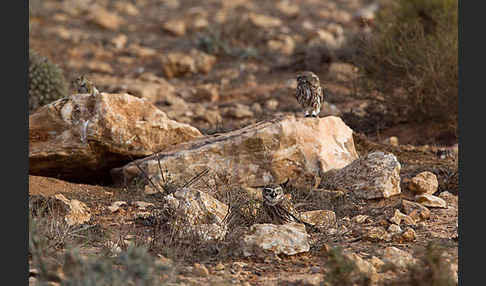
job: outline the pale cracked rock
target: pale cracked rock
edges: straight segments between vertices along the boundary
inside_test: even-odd
[[[123,18],[122,18],[115,13],[111,12],[108,11],[100,7],[98,7],[90,10],[90,14],[88,16],[89,21],[93,23],[98,25],[103,28],[114,31],[118,30],[120,27],[124,22]]]
[[[402,231],[402,230],[399,225],[395,224],[392,224],[388,227],[388,231],[391,233],[401,233]]]
[[[53,197],[61,201],[68,206],[69,210],[65,217],[66,223],[71,226],[85,223],[89,221],[91,217],[90,209],[88,208],[86,204],[82,202],[75,199],[68,199],[61,194],[57,194]]]
[[[418,174],[410,180],[409,185],[409,189],[417,194],[428,194],[433,195],[438,189],[438,180],[435,174],[432,173],[428,171],[426,171]]]
[[[399,235],[401,236],[397,239],[400,243],[411,242],[415,241],[417,238],[416,232],[412,228],[408,227]]]
[[[219,98],[219,89],[217,85],[213,84],[204,84],[197,86],[195,89],[194,97],[195,97],[200,100],[204,101],[213,102],[217,101]]]
[[[185,53],[177,52],[171,52],[167,54],[161,56],[161,60],[162,68],[166,76],[170,78],[188,75],[197,73],[201,73],[206,74],[211,71],[213,66],[216,62],[216,57],[197,50],[196,49],[192,49],[189,54]]]
[[[388,263],[390,263],[395,266],[402,269],[407,267],[407,265],[415,262],[415,260],[411,254],[407,252],[392,246],[390,247],[386,247],[383,252],[383,256],[382,258],[383,262]]]
[[[260,28],[267,29],[278,27],[282,25],[282,21],[278,18],[273,17],[261,14],[251,13],[248,15],[248,19],[249,19],[251,23]]]
[[[119,207],[125,206],[128,204],[124,201],[117,201],[113,202],[109,207],[107,207],[112,213],[116,212],[121,208]]]
[[[65,97],[43,106],[29,116],[29,173],[34,175],[81,181],[87,181],[108,176],[111,168],[119,166],[131,158],[143,157],[165,149],[175,144],[191,140],[202,136],[199,130],[191,126],[168,119],[167,115],[156,107],[145,100],[126,94],[109,94],[103,92],[96,96],[88,94],[77,94]]]
[[[233,106],[229,107],[225,110],[225,116],[226,116],[238,119],[249,118],[255,117],[254,116],[254,114],[249,107],[249,106],[242,104],[238,103]]]
[[[401,193],[400,184],[400,170],[401,166],[396,157],[390,153],[386,154],[382,152],[373,152],[362,158],[357,159],[350,164],[343,168],[331,170],[321,174],[321,182],[318,186],[330,189],[346,189],[354,192],[360,198],[370,199],[383,198],[387,198]]]
[[[439,197],[433,195],[427,194],[421,194],[423,195],[419,195],[415,196],[415,200],[419,203],[423,205],[423,206],[435,208],[447,208],[447,204],[446,201]]]
[[[150,176],[155,176],[159,173],[158,156],[162,165],[167,167],[168,171],[173,175],[173,180],[180,181],[186,180],[207,168],[212,173],[220,175],[227,174],[230,182],[246,186],[259,186],[271,183],[282,182],[289,178],[294,183],[299,183],[315,177],[320,171],[326,171],[333,168],[341,168],[347,165],[358,157],[354,144],[351,130],[340,118],[332,116],[321,118],[297,118],[293,116],[287,116],[282,118],[261,122],[227,133],[212,135],[175,146],[171,149],[136,161]],[[144,177],[133,162],[122,167],[111,170],[114,175],[121,182]],[[206,177],[208,186],[213,186],[217,183],[212,175]]]
[[[180,236],[186,236],[195,235],[202,240],[218,240],[224,238],[226,230],[222,222],[228,211],[228,206],[206,193],[201,191],[185,188],[165,197],[164,208],[174,215],[169,218],[172,222],[168,225]]]
[[[303,221],[312,225],[319,226],[327,226],[327,227],[336,225],[336,215],[334,211],[326,210],[314,210],[310,211],[301,212],[300,217]]]
[[[204,265],[197,263],[195,263],[193,267],[193,274],[197,276],[206,277],[209,275],[209,271],[208,270]]]
[[[374,266],[369,262],[363,259],[358,255],[355,253],[346,253],[343,255],[349,259],[349,260],[353,261],[356,267],[356,271],[363,274],[367,277],[369,277],[372,283],[377,282],[378,278],[377,272]]]
[[[414,202],[406,200],[402,200],[401,208],[404,212],[406,214],[410,217],[415,221],[417,222],[421,220],[425,220],[430,218],[431,213],[429,209],[426,207],[416,202]]]
[[[382,227],[373,227],[369,229],[368,229],[363,238],[366,240],[375,242],[386,241],[391,241],[392,237],[390,233],[389,233]]]
[[[70,226],[78,225],[86,223],[90,221],[91,217],[91,213],[89,207],[84,203],[78,200],[74,199],[70,199],[66,198],[63,194],[58,193],[51,197],[46,197],[37,195],[33,195],[29,196],[29,204],[32,204],[32,209],[34,210],[40,206],[49,206],[50,209],[58,211],[58,214],[64,217],[64,221]]]
[[[176,36],[184,36],[186,32],[186,25],[184,21],[182,20],[177,19],[173,19],[173,20],[168,21],[165,23],[162,26],[164,30]]]
[[[354,223],[360,224],[367,223],[371,223],[374,221],[367,215],[356,215],[350,220]]]
[[[414,219],[406,215],[399,211],[401,210],[396,209],[392,217],[391,216],[388,220],[393,223],[397,225],[399,225],[403,222],[406,225],[415,225],[416,223]]]
[[[267,224],[256,224],[251,226],[248,234],[243,237],[241,245],[244,257],[255,256],[263,258],[273,254],[277,254],[293,255],[304,252],[308,252],[310,248],[309,237],[303,224],[293,223],[281,225]]]

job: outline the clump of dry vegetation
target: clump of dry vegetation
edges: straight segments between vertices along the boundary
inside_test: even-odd
[[[337,247],[331,248],[325,256],[325,263],[327,270],[324,277],[323,286],[334,285],[338,286],[341,285],[359,285],[366,286],[371,285],[371,279],[366,275],[358,271],[358,269],[354,261],[345,256],[342,247]]]
[[[396,0],[385,3],[377,16],[376,23],[372,28],[372,34],[365,37],[359,43],[359,47],[354,60],[356,65],[360,67],[362,74],[360,85],[369,90],[378,90],[384,94],[385,104],[394,118],[388,118],[388,120],[408,122],[423,122],[432,121],[443,123],[446,130],[457,132],[458,76],[458,4],[456,0]]]
[[[406,272],[400,274],[391,284],[394,286],[409,285],[416,286],[423,286],[427,285],[434,286],[448,286],[457,285],[455,278],[454,278],[450,267],[450,263],[444,258],[444,248],[438,244],[431,241],[425,248],[418,251],[417,252],[419,259],[417,263],[408,265]]]

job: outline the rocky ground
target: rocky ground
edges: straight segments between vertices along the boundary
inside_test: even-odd
[[[29,192],[33,206],[56,205],[65,222],[71,223],[64,237],[49,247],[62,254],[69,240],[79,246],[83,257],[115,255],[133,245],[148,247],[157,261],[171,266],[174,272],[160,279],[181,285],[225,283],[255,285],[317,285],[332,275],[331,252],[339,245],[358,266],[360,273],[370,278],[373,285],[386,285],[393,282],[429,242],[436,242],[445,248],[445,260],[457,274],[458,232],[457,141],[435,125],[419,126],[405,122],[385,123],[381,94],[365,94],[356,87],[357,69],[350,64],[353,35],[368,31],[362,22],[371,20],[369,1],[221,1],[144,0],[134,1],[31,1],[29,45],[62,68],[70,81],[84,72],[103,94],[98,97],[75,94],[31,113],[29,120],[30,150]],[[322,226],[318,232],[294,226],[289,230],[304,241],[298,245],[282,237],[278,243],[284,250],[260,251],[265,243],[258,242],[259,229],[249,227],[267,222],[264,217],[249,212],[241,219],[243,230],[230,224],[228,230],[221,226],[228,211],[249,202],[257,209],[261,200],[260,185],[283,181],[290,178],[288,191],[298,211],[333,211],[309,215],[309,222]],[[299,70],[311,70],[318,74],[329,95],[318,119],[305,119],[293,95],[296,84],[295,75]],[[196,227],[189,238],[176,228],[179,223]],[[39,267],[31,261],[31,283],[39,278]],[[82,228],[82,243],[67,234]],[[240,240],[252,233],[254,241],[245,243]],[[58,284],[66,273],[57,269]],[[274,237],[282,229],[267,229]],[[389,270],[383,264],[397,266],[398,271]],[[175,206],[188,205],[181,214]],[[242,204],[239,194],[248,199]],[[153,182],[146,181],[145,171]],[[212,235],[221,239],[207,239]]]

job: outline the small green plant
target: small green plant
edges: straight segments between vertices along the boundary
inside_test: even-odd
[[[44,105],[68,95],[68,85],[61,69],[47,58],[41,55],[30,48],[29,53],[29,109],[29,113]]]
[[[394,0],[387,3],[379,12],[375,24],[372,28],[372,34],[364,38],[360,43],[354,61],[360,69],[362,74],[360,82],[362,87],[369,90],[379,90],[384,94],[386,106],[390,112],[387,117],[396,117],[387,119],[414,122],[423,122],[432,121],[443,123],[446,130],[451,131],[457,131],[458,77],[458,26],[457,17],[458,5],[457,0]]]

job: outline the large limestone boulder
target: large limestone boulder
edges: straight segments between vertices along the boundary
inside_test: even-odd
[[[366,199],[387,198],[401,193],[400,182],[400,170],[401,166],[396,157],[390,153],[386,154],[382,152],[373,152],[362,158],[356,160],[344,168],[331,170],[322,174],[319,187],[331,189],[346,189],[354,192],[357,197]]]
[[[205,169],[209,169],[213,174],[226,174],[230,182],[248,186],[257,186],[277,182],[284,182],[287,178],[296,181],[317,177],[319,172],[337,168],[342,168],[358,158],[353,142],[352,131],[340,118],[332,116],[321,118],[296,118],[292,116],[287,116],[282,118],[258,123],[231,132],[209,136],[175,146],[167,150],[133,162],[123,167],[112,170],[115,181],[121,183],[131,181],[134,177],[144,178],[136,165],[137,164],[156,180],[160,171],[158,157],[162,168],[166,168],[176,181],[183,182]],[[205,176],[207,185],[215,184],[213,176]]]
[[[194,139],[203,135],[195,127],[168,119],[165,113],[143,99],[126,94],[114,94],[102,93],[96,96],[92,96],[88,94],[77,94],[60,99],[42,107],[29,116],[29,173],[33,175],[56,177],[79,181],[87,181],[109,177],[109,169],[125,164],[132,158],[139,158],[167,148],[173,145]]]
[[[264,258],[270,255],[279,255],[277,254],[294,255],[303,252],[308,252],[310,248],[309,237],[303,224],[293,223],[281,225],[267,224],[256,224],[251,226],[248,234],[243,237],[241,242],[242,252],[245,257],[254,256]]]

